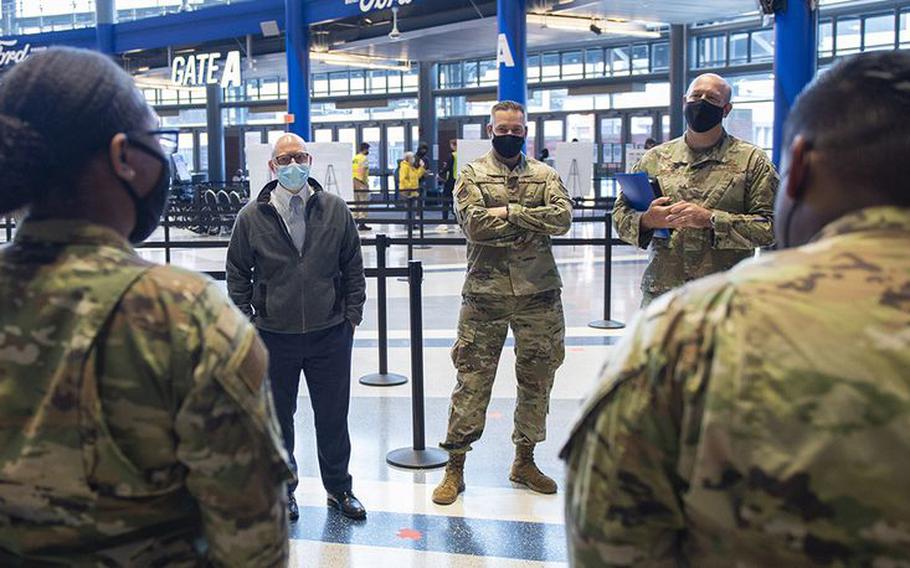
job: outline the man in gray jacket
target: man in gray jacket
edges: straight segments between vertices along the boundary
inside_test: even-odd
[[[301,370],[305,376],[315,417],[318,458],[323,484],[328,494],[328,504],[349,518],[362,519],[367,513],[352,492],[352,479],[348,471],[351,447],[347,419],[350,395],[353,333],[361,321],[366,287],[360,243],[354,219],[342,198],[324,191],[318,182],[308,176],[312,160],[301,137],[287,133],[276,142],[269,168],[277,179],[267,184],[238,214],[228,250],[226,271],[229,295],[239,308],[252,319],[269,351],[269,374],[277,415],[294,471],[294,418]],[[295,521],[300,514],[293,494],[297,481],[288,486],[290,519]]]

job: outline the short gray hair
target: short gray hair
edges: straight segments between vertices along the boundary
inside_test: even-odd
[[[506,100],[495,103],[491,109],[491,117],[495,117],[495,113],[501,111],[514,111],[522,113],[523,121],[527,123],[527,113],[524,105],[515,101],[507,100]]]

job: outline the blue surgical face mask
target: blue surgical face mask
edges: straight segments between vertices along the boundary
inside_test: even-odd
[[[284,188],[293,193],[299,192],[306,184],[308,180],[310,172],[310,166],[300,164],[292,163],[286,166],[279,166],[277,169],[277,177],[279,182]]]

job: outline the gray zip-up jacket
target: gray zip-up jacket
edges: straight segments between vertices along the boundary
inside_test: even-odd
[[[277,185],[277,181],[270,182],[261,191],[255,201],[251,201],[238,213],[228,250],[226,266],[228,293],[239,309],[248,315],[259,329],[280,333],[306,333],[332,327],[346,320],[356,324],[361,323],[366,294],[366,286],[360,241],[352,215],[345,202],[338,196],[325,192],[320,184],[311,178],[308,183],[314,192],[305,206],[306,232],[302,253],[297,250],[284,222],[270,200],[271,192]]]

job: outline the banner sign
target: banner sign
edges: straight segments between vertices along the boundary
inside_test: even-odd
[[[241,60],[240,51],[227,52],[223,68],[219,64],[222,54],[217,52],[174,57],[171,70],[171,79],[173,84],[179,86],[203,86],[209,84],[220,84],[221,88],[242,86],[241,73]]]
[[[394,6],[402,6],[410,4],[413,0],[345,0],[345,4],[352,4],[359,3],[359,5],[361,12],[366,13],[375,10],[382,10],[391,8]]]
[[[37,48],[33,50],[31,44],[25,44],[20,48],[18,48],[18,40],[0,40],[0,71],[5,68],[22,62],[34,51],[38,51],[45,48]]]

